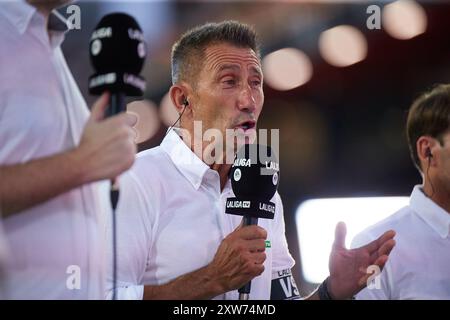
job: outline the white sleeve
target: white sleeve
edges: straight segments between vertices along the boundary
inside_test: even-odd
[[[116,294],[118,299],[133,300],[143,299],[144,288],[142,281],[146,268],[148,256],[151,249],[151,238],[152,228],[150,216],[152,212],[150,205],[150,201],[145,201],[151,196],[146,194],[135,175],[129,171],[120,177],[120,192],[119,201],[116,212],[116,218],[117,232],[116,239],[117,249],[116,253],[117,265]],[[107,300],[112,298],[114,284],[113,275],[113,253],[112,246],[108,245],[107,263],[108,267],[107,280]],[[112,227],[112,223],[108,223],[107,232],[108,240],[112,244]]]
[[[271,246],[273,251],[272,270],[272,278],[278,277],[276,272],[284,270],[290,269],[294,266],[295,262],[291,255],[289,251],[285,233],[284,211],[282,201],[277,191],[275,197],[276,213],[274,219],[273,232],[272,237],[273,237]]]
[[[355,295],[355,299],[360,300],[387,300],[391,299],[390,295],[389,282],[390,265],[388,260],[385,266],[381,273],[376,277],[372,283],[370,288],[367,287]],[[368,231],[364,231],[353,238],[351,245],[352,249],[360,247],[365,245],[377,238],[369,236]]]

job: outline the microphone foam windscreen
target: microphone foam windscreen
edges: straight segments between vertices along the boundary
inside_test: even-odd
[[[275,193],[278,187],[280,174],[278,161],[271,147],[265,145],[251,144],[245,144],[238,152],[230,172],[231,178],[231,182],[233,191],[237,197],[245,197],[265,199],[270,200]]]
[[[115,13],[104,16],[98,24],[92,35],[90,42],[90,58],[93,66],[97,73],[101,74],[111,72],[139,74],[143,66],[147,51],[146,45],[144,41],[142,30],[134,18],[127,14],[123,13]]]

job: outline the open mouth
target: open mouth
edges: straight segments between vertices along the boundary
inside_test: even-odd
[[[249,120],[241,123],[234,128],[237,129],[241,129],[245,131],[250,130],[256,127],[256,122],[251,120]]]

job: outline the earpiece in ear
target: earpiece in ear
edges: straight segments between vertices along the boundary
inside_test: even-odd
[[[428,148],[426,150],[426,157],[429,158],[433,157],[432,152],[431,154],[431,150],[432,149]]]
[[[183,103],[183,104],[186,108],[189,104],[188,100],[186,99],[188,98],[184,98]]]

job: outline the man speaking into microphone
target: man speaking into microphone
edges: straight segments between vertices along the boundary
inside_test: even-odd
[[[107,293],[111,296],[114,290],[120,299],[239,299],[238,290],[251,281],[250,299],[300,299],[291,274],[294,261],[289,252],[286,239],[282,202],[278,193],[271,195],[265,207],[270,209],[272,202],[275,208],[273,219],[259,219],[258,224],[244,223],[239,215],[225,214],[227,199],[236,197],[229,178],[234,157],[229,157],[230,150],[237,150],[239,145],[251,142],[255,135],[257,122],[264,102],[263,81],[259,51],[255,32],[248,26],[237,22],[228,21],[203,25],[186,32],[172,48],[172,82],[170,96],[180,115],[180,129],[169,129],[160,146],[141,153],[130,171],[121,176],[122,193],[117,212],[118,225],[117,252],[118,266],[116,287],[110,277]],[[365,247],[349,251],[344,247],[345,228],[341,223],[336,229],[336,239],[330,260],[330,276],[310,298],[317,299],[342,299],[351,297],[365,286],[368,276],[364,271],[370,264],[384,265],[393,246],[393,232],[388,232]],[[293,289],[285,293],[279,284],[280,277],[287,278]],[[237,132],[236,139],[225,139],[229,131]],[[213,139],[209,135],[212,131],[221,133]],[[236,205],[245,204],[236,200]]]
[[[137,120],[134,116],[123,114],[105,119],[109,96],[105,93],[94,105],[90,112],[66,64],[60,46],[68,27],[51,13],[53,9],[70,1],[56,0],[38,1],[37,0],[0,2],[0,206],[9,254],[6,260],[5,280],[0,283],[7,299],[104,299],[105,281],[105,239],[103,222],[110,213],[110,206],[108,183],[98,181],[113,179],[133,164],[135,154],[134,133],[132,127]]]

